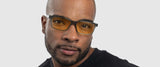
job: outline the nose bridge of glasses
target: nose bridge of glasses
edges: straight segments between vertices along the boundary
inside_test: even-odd
[[[70,20],[71,23],[70,24],[68,28],[68,29],[73,28],[74,28],[74,32],[75,30],[77,34],[77,28],[76,27],[77,21],[72,21]],[[72,26],[73,26],[73,27],[72,28]]]
[[[70,20],[70,26],[69,24],[68,29],[73,25],[76,31],[76,27],[77,21],[74,21]]]

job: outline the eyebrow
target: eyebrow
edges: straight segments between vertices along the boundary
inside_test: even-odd
[[[55,17],[62,17],[63,18],[71,21],[74,22],[86,21],[94,24],[97,26],[98,26],[98,24],[93,22],[92,20],[86,19],[81,19],[77,21],[74,21],[64,16],[58,15],[46,15],[50,18]]]
[[[74,21],[69,18],[64,16],[58,15],[47,15],[50,17],[61,17],[67,19],[71,21]],[[79,21],[85,21],[93,23],[93,21],[88,19],[82,19],[78,20]],[[76,22],[77,22],[77,21],[76,21]]]

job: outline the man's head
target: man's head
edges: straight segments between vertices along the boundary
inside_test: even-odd
[[[83,59],[87,54],[90,49],[90,45],[92,40],[92,32],[93,32],[96,25],[92,23],[95,17],[95,5],[94,0],[49,0],[47,5],[46,14],[50,16],[51,17],[48,17],[42,16],[41,22],[42,20],[42,31],[45,35],[45,43],[48,51],[51,55],[54,60],[58,63],[62,65],[67,66],[72,65]],[[64,31],[62,28],[64,24],[68,24],[70,23]],[[86,26],[89,25],[91,26]],[[77,22],[74,22],[75,21]],[[91,28],[93,29],[90,29]]]

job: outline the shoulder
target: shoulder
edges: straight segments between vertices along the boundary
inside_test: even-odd
[[[49,58],[40,65],[38,66],[41,67],[53,67],[51,65],[52,63],[51,58]]]
[[[139,67],[135,65],[134,64],[130,63],[126,60],[125,59],[121,59],[115,56],[104,50],[100,50],[95,48],[95,54],[94,52],[95,58],[95,62],[98,67],[107,67],[105,66],[112,67]]]

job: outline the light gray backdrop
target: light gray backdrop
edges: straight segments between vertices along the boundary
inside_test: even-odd
[[[95,22],[99,24],[99,27],[97,27],[93,35],[94,37],[92,44],[92,46],[100,49],[106,50],[111,53],[121,58],[126,59],[130,62],[140,66],[141,67],[160,67],[159,63],[160,61],[160,55],[159,51],[160,51],[159,47],[160,43],[160,1],[158,0],[96,0],[97,10],[97,12]],[[41,31],[41,16],[46,14],[45,13],[45,9],[47,1],[48,0],[1,0],[0,3],[0,67],[36,67],[39,65],[48,58],[50,57],[50,56],[46,50],[44,43],[44,36]]]

